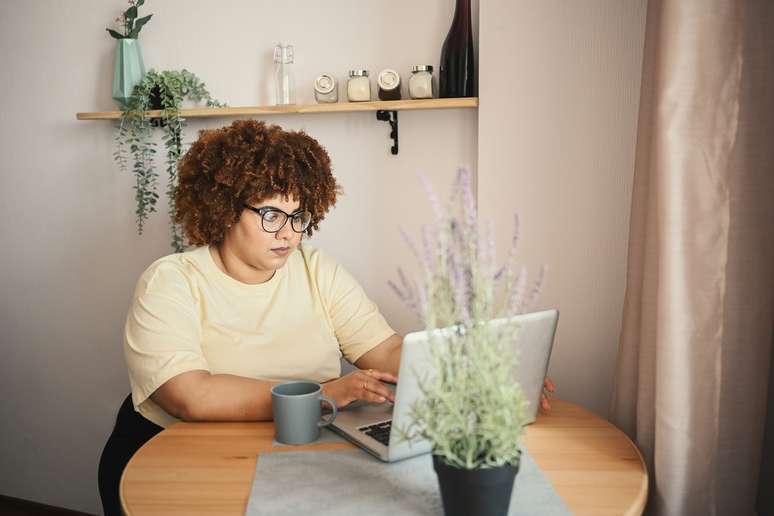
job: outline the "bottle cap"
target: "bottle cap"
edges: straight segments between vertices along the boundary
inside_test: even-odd
[[[279,42],[274,49],[274,62],[277,63],[292,64],[294,61],[294,50],[292,45],[285,45]]]

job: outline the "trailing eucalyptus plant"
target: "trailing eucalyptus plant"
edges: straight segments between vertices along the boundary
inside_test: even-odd
[[[466,469],[487,468],[518,464],[520,457],[519,445],[525,422],[526,401],[515,377],[518,357],[513,345],[518,333],[511,323],[495,327],[485,322],[523,312],[535,302],[542,287],[545,271],[543,267],[530,292],[526,291],[527,275],[525,266],[516,272],[514,253],[519,236],[518,216],[508,260],[504,266],[496,270],[493,232],[490,225],[480,228],[468,170],[460,169],[448,206],[443,207],[426,178],[421,178],[435,214],[435,223],[421,227],[421,245],[417,246],[401,229],[401,234],[421,266],[421,276],[410,281],[399,267],[399,284],[389,282],[390,286],[430,332],[430,352],[431,372],[417,379],[423,396],[410,408],[410,425],[395,429],[403,439],[425,438],[431,443],[433,453],[450,466]]]
[[[223,104],[212,98],[204,83],[192,73],[184,69],[180,71],[149,71],[135,88],[129,103],[124,107],[115,139],[117,146],[113,157],[123,172],[130,167],[128,154],[131,154],[131,167],[136,180],[135,186],[136,212],[138,231],[141,235],[149,214],[156,211],[158,178],[154,165],[154,156],[156,152],[156,143],[153,139],[153,126],[160,125],[163,129],[163,141],[166,152],[167,185],[166,190],[171,215],[175,213],[174,192],[177,181],[177,163],[183,153],[183,130],[186,120],[179,113],[184,99],[200,102],[204,101],[208,107],[222,107]],[[182,252],[184,248],[182,232],[171,216],[170,221],[172,233],[172,246],[176,252]],[[148,115],[150,109],[161,109],[161,115],[156,124]]]

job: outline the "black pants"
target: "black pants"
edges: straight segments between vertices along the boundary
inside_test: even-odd
[[[115,426],[102,452],[98,470],[98,484],[105,516],[121,516],[121,508],[119,494],[119,487],[121,476],[127,464],[136,451],[144,444],[163,429],[145,418],[134,410],[130,394],[122,404],[117,416]]]

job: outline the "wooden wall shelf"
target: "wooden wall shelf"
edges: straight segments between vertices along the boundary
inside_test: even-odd
[[[327,104],[296,105],[282,106],[260,106],[182,109],[180,115],[184,118],[219,118],[244,116],[289,114],[296,113],[328,113],[370,111],[388,111],[463,108],[478,108],[478,97],[468,98],[453,98],[410,100],[359,102],[343,102]],[[121,111],[107,111],[105,112],[83,112],[75,114],[78,120],[116,120],[121,118]],[[161,116],[161,111],[154,110],[147,113],[150,118],[156,118]]]

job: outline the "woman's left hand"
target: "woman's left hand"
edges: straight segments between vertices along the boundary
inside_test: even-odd
[[[383,382],[397,383],[397,377],[389,373],[373,369],[357,370],[337,379],[322,383],[322,392],[336,403],[337,408],[341,408],[357,400],[362,400],[373,403],[382,403],[386,401],[394,402],[394,393]]]
[[[547,412],[551,410],[550,401],[551,396],[555,391],[555,386],[550,378],[546,377],[544,380],[543,389],[541,393],[540,402],[540,407],[543,411]]]

